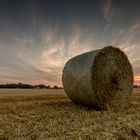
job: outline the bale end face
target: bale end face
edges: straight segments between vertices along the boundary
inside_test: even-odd
[[[92,69],[92,85],[94,93],[96,96],[96,104],[100,107],[105,109],[110,108],[121,109],[125,108],[129,105],[131,97],[131,95],[133,92],[133,72],[132,67],[127,57],[119,48],[115,48],[111,46],[110,46],[102,49],[95,57]]]

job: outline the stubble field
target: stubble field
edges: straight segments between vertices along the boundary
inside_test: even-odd
[[[108,111],[99,111],[92,108],[84,107],[80,105],[76,105],[69,100],[63,90],[55,90],[51,89],[49,90],[45,89],[39,90],[41,89],[0,89],[0,140],[68,140],[88,140],[93,139],[102,140],[106,139],[131,140],[140,140],[140,90],[135,90],[131,100],[132,105],[127,110],[118,112]]]

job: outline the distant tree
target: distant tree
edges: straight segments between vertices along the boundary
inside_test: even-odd
[[[133,85],[134,88],[139,88],[140,86],[138,85]]]
[[[55,89],[59,89],[60,88],[56,85],[55,84],[53,88]]]
[[[42,89],[44,88],[47,88],[47,86],[42,84],[38,84],[40,85],[36,85],[33,87]]]
[[[48,89],[52,88],[48,85],[48,86],[45,87]]]
[[[46,86],[42,84],[39,85],[40,89],[46,88]]]

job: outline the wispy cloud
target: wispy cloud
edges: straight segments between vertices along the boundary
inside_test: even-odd
[[[51,1],[46,4],[42,6],[38,3],[30,2],[32,4],[27,3],[26,7],[27,13],[23,14],[26,17],[21,18],[17,18],[16,16],[11,19],[8,16],[7,20],[0,20],[0,76],[1,82],[16,82],[35,83],[33,84],[41,83],[55,85],[53,84],[62,85],[62,71],[65,64],[69,59],[79,54],[92,50],[99,49],[107,45],[113,45],[122,49],[128,56],[134,68],[135,76],[139,76],[140,74],[139,63],[140,65],[140,58],[139,54],[140,50],[139,46],[140,24],[139,19],[137,20],[138,22],[133,21],[133,25],[131,24],[125,26],[125,19],[130,20],[122,16],[122,12],[125,16],[126,8],[123,10],[120,5],[119,9],[115,6],[113,0],[102,0],[102,5],[98,6],[91,4],[91,8],[88,8],[88,5],[84,5],[78,10],[76,4],[68,5],[68,11],[64,12],[63,8],[59,5],[59,10],[55,11],[55,9],[51,3]],[[74,8],[73,12],[69,11],[69,8],[71,11],[70,5]],[[47,4],[52,7],[47,9]],[[92,18],[96,16],[96,22]],[[138,81],[138,77],[134,78]],[[120,22],[115,23],[116,20]],[[86,13],[82,10],[85,9]],[[94,8],[95,14],[93,11]],[[119,19],[123,19],[119,21]]]
[[[111,22],[112,18],[116,16],[120,16],[121,15],[121,11],[116,10],[113,6],[112,2],[114,1],[112,0],[102,0],[102,9],[103,15],[107,22]]]
[[[23,82],[28,83],[28,82],[37,83],[43,82],[44,84],[48,84],[52,85],[56,84],[58,85],[62,85],[62,71],[65,64],[70,58],[75,56],[81,53],[89,51],[92,49],[91,46],[93,47],[93,41],[91,37],[90,39],[90,32],[89,34],[87,30],[82,30],[80,26],[76,25],[77,26],[74,26],[72,31],[68,38],[62,35],[56,37],[57,31],[55,28],[44,28],[44,29],[41,35],[42,38],[41,38],[38,43],[37,40],[32,36],[15,36],[14,39],[15,44],[11,44],[11,49],[5,49],[5,52],[3,52],[3,58],[1,54],[1,60],[0,62],[1,66],[1,71],[0,76],[3,82],[4,81],[10,81],[10,79],[15,79],[15,81]],[[9,54],[9,58],[5,56],[6,53]]]
[[[138,35],[140,30],[140,24],[139,22],[135,22],[137,23],[134,23],[131,27],[118,30],[114,30],[112,37],[113,37],[112,43],[114,46],[118,46],[119,47],[124,51],[126,52],[132,63],[134,63],[135,60],[139,59],[139,56],[135,56],[136,50],[138,49],[139,45],[135,39]]]
[[[58,39],[60,40],[55,40],[55,32],[52,31],[51,33],[47,34],[45,35],[47,35],[43,41],[43,44],[46,46],[42,52],[40,64],[40,68],[48,73],[53,73],[56,77],[56,81],[61,82],[62,71],[65,64],[70,58],[75,56],[81,53],[86,52],[91,50],[91,45],[89,40],[86,40],[84,43],[82,40],[83,36],[85,32],[86,31],[82,31],[79,26],[78,27],[74,27],[73,31],[69,38],[67,39],[66,39],[62,36]]]
[[[88,30],[82,29],[80,25],[73,26],[73,29],[68,37],[62,35],[55,37],[58,33],[56,28],[45,27],[41,34],[41,38],[38,43],[34,36],[15,36],[13,39],[16,44],[11,44],[11,49],[6,49],[8,48],[3,49],[3,52],[0,52],[1,61],[0,62],[1,67],[0,68],[1,73],[0,74],[1,80],[7,82],[11,80],[11,82],[20,82],[38,84],[36,83],[41,83],[53,85],[55,84],[62,85],[62,71],[65,64],[69,59],[79,54],[105,46],[106,40],[108,44],[112,44],[120,48],[127,53],[128,56],[134,67],[135,71],[135,75],[140,75],[140,69],[136,67],[140,61],[140,57],[135,54],[138,47],[137,43],[133,41],[135,37],[140,26],[138,22],[131,27],[126,29],[114,30],[110,39],[108,40],[101,38],[100,41],[101,47],[94,39],[93,33]],[[4,55],[7,54],[7,56]]]

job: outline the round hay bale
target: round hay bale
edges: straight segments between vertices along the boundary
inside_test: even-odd
[[[101,49],[85,53],[77,56],[69,60],[66,64],[64,68],[62,78],[64,89],[67,95],[72,101],[80,103],[84,105],[87,105],[102,108],[100,109],[104,109],[113,108],[118,109],[127,107],[130,101],[131,95],[133,91],[133,72],[131,64],[130,64],[128,59],[124,52],[122,52],[119,48],[111,47],[113,46],[109,46],[102,49]]]

